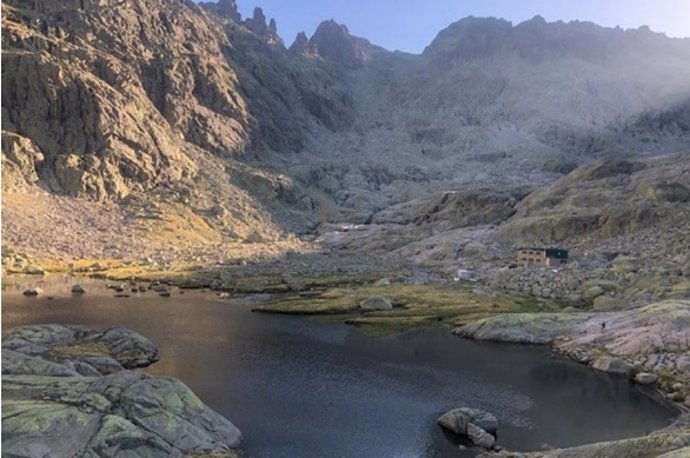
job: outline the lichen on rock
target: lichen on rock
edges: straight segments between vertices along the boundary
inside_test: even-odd
[[[170,377],[154,376],[126,369],[146,366],[157,360],[157,350],[149,340],[129,330],[116,328],[98,331],[76,326],[45,325],[21,327],[11,330],[3,339],[3,359],[2,442],[3,452],[15,456],[42,456],[48,453],[58,456],[102,456],[106,457],[135,456],[161,457],[228,451],[239,445],[242,436],[239,430],[229,421],[210,409],[180,381]]]

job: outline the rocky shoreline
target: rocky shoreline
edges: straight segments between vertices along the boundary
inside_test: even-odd
[[[556,449],[538,452],[520,453],[507,451],[489,452],[479,455],[479,458],[600,458],[604,457],[647,458],[687,458],[690,454],[690,423],[687,417],[684,418],[665,430],[655,432],[643,437],[595,443],[563,449]]]
[[[479,284],[473,290],[461,284],[443,286],[433,281],[412,285],[409,278],[381,278],[380,272],[348,276],[348,282],[332,285],[328,277],[297,277],[281,275],[246,277],[227,276],[222,288],[209,277],[176,278],[164,283],[181,288],[206,288],[258,294],[257,309],[263,312],[277,313],[342,315],[346,323],[384,327],[401,321],[408,327],[431,325],[441,319],[448,324],[455,323],[454,334],[471,339],[550,345],[555,352],[597,369],[627,377],[648,389],[656,389],[665,400],[685,412],[673,427],[644,437],[531,454],[512,454],[506,451],[496,452],[502,457],[636,456],[652,458],[690,445],[690,424],[688,418],[690,403],[690,300],[669,300],[634,309],[614,312],[539,310],[530,314],[524,305],[509,305],[506,297],[485,294]],[[69,445],[74,450],[92,450],[108,442],[110,451],[133,448],[155,455],[162,450],[193,457],[213,453],[231,457],[242,436],[233,425],[207,408],[178,380],[135,373],[133,369],[151,364],[157,360],[157,351],[153,344],[141,336],[123,329],[96,331],[74,326],[45,325],[16,328],[3,337],[3,388],[6,400],[8,435],[2,440],[18,450],[58,437],[47,431],[33,434],[25,424],[31,420],[30,409],[55,409],[56,424],[45,428],[73,426],[76,418],[89,424],[90,435]],[[183,405],[171,407],[159,401],[145,409],[153,409],[165,418],[184,419],[172,435],[164,422],[143,428],[138,410],[124,410],[119,406],[132,401],[109,397],[104,393],[125,388],[143,392],[147,399],[167,399],[171,392]],[[371,310],[363,309],[359,299],[369,297],[374,291],[393,297],[390,308]],[[189,430],[193,440],[176,443],[178,432]],[[112,428],[105,420],[115,415],[114,421],[128,426]],[[186,420],[188,415],[205,418],[201,424]],[[623,455],[607,454],[601,451],[619,450]],[[462,305],[455,304],[460,296]]]
[[[452,333],[465,338],[516,343],[550,345],[556,353],[610,374],[631,378],[638,384],[655,390],[665,402],[671,403],[683,413],[674,424],[665,429],[642,437],[583,445],[576,447],[529,453],[502,451],[481,456],[507,458],[586,458],[605,457],[680,458],[690,456],[690,327],[687,323],[690,318],[690,301],[677,301],[669,300],[636,309],[609,313],[507,314],[484,319],[455,328]]]
[[[135,370],[149,365],[158,360],[158,350],[148,339],[127,329],[111,328],[100,331],[78,326],[52,325],[21,326],[4,333],[2,341],[2,440],[3,456],[71,456],[116,457],[185,457],[208,456],[227,458],[240,456],[237,449],[242,439],[240,431],[229,421],[209,408],[181,382],[175,378],[149,375]]]
[[[680,300],[668,300],[632,310],[603,313],[566,313],[508,314],[492,317],[456,327],[452,333],[466,338],[517,343],[548,344],[558,353],[599,370],[631,378],[640,374],[650,374],[654,377],[637,377],[638,384],[659,388],[668,400],[676,403],[679,408],[690,408],[690,305],[690,301]]]

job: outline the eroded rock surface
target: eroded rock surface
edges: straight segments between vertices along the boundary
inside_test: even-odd
[[[232,423],[210,409],[181,382],[173,378],[147,375],[127,369],[146,366],[157,360],[157,348],[147,339],[122,327],[98,331],[78,326],[44,325],[15,328],[2,338],[3,359],[2,442],[3,454],[20,457],[50,456],[152,457],[183,456],[197,452],[229,451],[240,444],[242,434]]]
[[[556,350],[583,363],[592,363],[594,368],[614,373],[630,376],[637,372],[644,372],[638,383],[647,384],[655,382],[654,374],[663,376],[668,380],[660,386],[671,395],[670,399],[682,402],[686,395],[690,372],[690,300],[669,300],[634,309],[604,313],[578,313],[508,314],[477,321],[454,329],[454,334],[475,339],[528,343],[553,344]]]
[[[641,29],[626,31],[573,22],[568,24],[531,20],[518,25],[497,19],[466,18],[449,26],[419,55],[389,52],[351,34],[346,26],[327,20],[309,37],[301,33],[290,50],[284,48],[276,25],[258,7],[250,18],[241,18],[235,0],[196,3],[180,0],[133,0],[129,3],[89,0],[70,2],[9,0],[3,10],[3,238],[31,256],[50,259],[191,258],[216,261],[219,251],[245,256],[247,247],[267,242],[260,250],[273,256],[274,241],[305,233],[321,222],[390,224],[394,227],[362,242],[385,253],[404,248],[403,257],[418,262],[455,262],[473,253],[492,258],[496,248],[482,240],[487,250],[463,249],[454,228],[505,225],[496,234],[505,243],[522,243],[530,239],[570,244],[596,230],[598,236],[628,235],[651,226],[688,200],[687,156],[674,159],[672,167],[660,174],[643,162],[648,155],[686,153],[690,140],[687,82],[690,77],[689,44]],[[160,234],[169,234],[176,247],[194,248],[194,254],[171,252]],[[587,164],[620,149],[619,159]],[[522,205],[521,199],[536,188],[537,192]],[[615,188],[625,192],[600,192]]]
[[[481,410],[464,407],[451,410],[447,412],[437,419],[437,423],[441,426],[457,434],[467,436],[476,446],[491,450],[496,441],[494,435],[498,428],[498,422],[496,418],[493,414]]]
[[[464,407],[451,410],[447,412],[437,419],[437,423],[442,426],[458,434],[467,434],[467,428],[468,424],[473,423],[486,431],[494,434],[498,428],[498,421],[493,414],[481,410]]]
[[[41,325],[16,328],[5,335],[2,342],[3,357],[2,368],[3,374],[20,375],[53,375],[50,371],[46,372],[43,368],[74,368],[74,375],[104,375],[121,370],[147,366],[158,360],[158,350],[147,338],[123,328],[110,328],[103,331],[96,331],[85,327],[58,325]]]

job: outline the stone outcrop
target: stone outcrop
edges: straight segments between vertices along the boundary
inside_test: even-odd
[[[242,20],[238,8],[236,0],[219,0],[216,2],[199,2],[199,6],[217,16],[231,20],[239,24]]]
[[[527,343],[552,344],[559,351],[579,361],[592,364],[594,368],[631,377],[636,372],[648,372],[666,376],[682,383],[680,390],[666,382],[661,387],[682,401],[685,388],[689,381],[690,367],[690,328],[686,325],[690,317],[690,301],[670,300],[630,310],[604,313],[508,314],[477,321],[454,329],[456,335],[475,339]]]
[[[464,407],[451,410],[447,412],[437,419],[437,423],[447,429],[457,434],[467,434],[467,429],[469,424],[473,424],[488,432],[495,434],[498,428],[498,421],[493,414],[477,409]]]
[[[145,190],[157,183],[195,176],[197,170],[190,150],[195,146],[211,153],[232,156],[252,149],[300,150],[304,144],[306,123],[318,107],[310,86],[313,79],[329,80],[327,73],[305,71],[290,64],[287,53],[268,47],[264,40],[278,41],[275,21],[268,22],[260,9],[240,28],[217,21],[217,14],[237,21],[235,1],[226,0],[209,7],[211,15],[202,15],[196,6],[182,1],[137,0],[131,8],[109,7],[89,0],[82,9],[76,4],[57,10],[40,1],[34,5],[8,2],[3,29],[4,154],[28,182],[44,181],[52,190],[74,196],[88,196],[98,199],[121,198],[135,190]],[[323,102],[318,109],[325,116],[332,110]],[[335,94],[331,102],[336,109],[341,94]],[[300,95],[309,100],[309,108],[302,104]],[[22,18],[36,15],[34,22]],[[272,91],[280,89],[280,98]]]
[[[364,311],[377,311],[392,310],[393,306],[389,298],[381,297],[373,297],[363,300],[360,304],[360,309]]]
[[[667,216],[687,202],[687,176],[680,167],[660,169],[631,157],[685,151],[690,143],[687,122],[688,43],[643,31],[625,31],[578,23],[550,24],[539,18],[516,25],[497,19],[466,18],[444,29],[422,55],[389,52],[351,34],[345,25],[325,20],[310,38],[301,33],[289,51],[281,44],[276,24],[257,8],[249,19],[240,17],[235,0],[197,3],[181,0],[134,0],[128,3],[87,0],[70,3],[39,0],[29,2],[9,1],[3,11],[3,181],[7,214],[4,235],[23,252],[33,249],[22,233],[35,226],[39,243],[32,255],[50,247],[47,227],[102,226],[109,232],[94,245],[127,246],[114,228],[137,222],[123,233],[174,233],[171,239],[192,239],[196,247],[230,243],[237,254],[248,248],[234,243],[256,231],[265,242],[311,231],[321,222],[427,225],[412,235],[400,228],[391,240],[371,243],[390,251],[429,236],[443,238],[438,232],[477,225],[501,225],[495,236],[501,243],[570,242],[577,238],[626,236],[668,221]],[[418,245],[397,253],[423,261],[455,261],[465,254],[448,240],[427,256]],[[66,238],[55,244],[50,259],[98,256],[97,248],[82,254],[80,244]],[[36,221],[22,215],[27,201],[37,202]],[[151,236],[130,251],[137,253],[156,242]],[[81,198],[115,204],[119,207],[96,207]],[[386,211],[415,209],[413,217]],[[559,174],[571,172],[552,186],[545,186]],[[181,229],[185,222],[208,230]],[[98,231],[80,238],[97,239]],[[585,165],[606,155],[601,163]]]
[[[47,371],[56,370],[75,376],[97,376],[128,369],[147,366],[158,360],[157,348],[146,338],[126,329],[114,328],[99,331],[77,326],[49,325],[17,327],[3,336],[2,344],[3,354],[3,371],[16,375],[58,375]]]
[[[137,189],[145,189],[160,180],[176,180],[194,174],[195,166],[179,143],[179,136],[171,128],[149,98],[146,85],[139,78],[139,65],[144,61],[132,62],[145,50],[137,44],[124,41],[114,35],[113,31],[97,24],[121,23],[121,33],[134,32],[141,26],[150,31],[161,30],[160,35],[150,37],[168,49],[170,55],[176,54],[172,48],[182,41],[182,28],[174,25],[182,11],[171,11],[169,16],[147,16],[148,24],[140,24],[122,9],[91,7],[81,10],[77,4],[62,7],[59,11],[38,2],[35,6],[36,19],[33,23],[22,20],[27,11],[25,4],[9,4],[5,13],[3,41],[3,90],[4,94],[3,129],[31,139],[34,148],[42,154],[45,167],[35,166],[38,177],[52,189],[73,196],[89,196],[97,199],[120,198]],[[77,37],[88,38],[101,31],[106,35],[89,45]]]
[[[366,40],[351,35],[347,27],[343,24],[339,24],[333,20],[329,20],[321,23],[317,28],[314,34],[309,41],[309,45],[322,59],[347,68],[358,68],[371,59],[375,53],[383,50],[372,45]]]
[[[9,2],[3,10],[3,181],[4,239],[20,250],[41,258],[89,258],[120,255],[102,253],[105,245],[127,249],[133,243],[120,240],[117,232],[136,233],[134,252],[149,251],[141,257],[153,257],[157,238],[148,235],[175,232],[176,246],[208,247],[210,243],[231,243],[255,230],[266,240],[286,239],[286,229],[305,230],[314,206],[309,196],[285,175],[237,161],[240,157],[258,158],[272,151],[295,152],[304,149],[310,126],[317,124],[336,130],[351,123],[351,102],[335,75],[312,63],[295,63],[290,53],[236,22],[234,1],[224,1],[214,6],[223,11],[203,11],[192,2],[144,0],[125,5],[89,0],[79,3]],[[24,204],[30,200],[33,213],[28,217]],[[270,21],[266,26],[270,34],[275,30]],[[260,175],[262,187],[254,185]]]
[[[684,188],[690,184],[687,172],[687,164],[679,157],[675,160],[640,162],[633,162],[615,158],[602,159],[579,167],[550,185],[529,195],[517,205],[514,217],[499,229],[499,238],[520,243],[532,243],[537,240],[553,243],[560,243],[584,237],[608,238],[620,236],[629,236],[677,216],[688,218],[687,206],[683,204]],[[659,184],[661,180],[674,182],[673,186]],[[668,211],[671,206],[677,211]]]
[[[515,207],[521,196],[515,196],[508,193],[503,193],[490,190],[478,190],[474,191],[452,192],[444,194],[429,202],[425,208],[420,209],[419,214],[413,216],[416,224],[448,221],[450,228],[476,226],[502,223],[516,212]]]
[[[635,375],[635,380],[638,384],[643,385],[652,385],[657,382],[657,381],[659,377],[655,374],[641,372]]]
[[[467,429],[467,436],[476,446],[481,447],[485,449],[492,449],[496,441],[494,436],[475,424],[469,422]]]
[[[199,453],[229,452],[240,444],[241,434],[234,425],[204,405],[186,386],[176,379],[134,372],[130,369],[147,366],[157,360],[157,349],[145,338],[126,329],[114,328],[98,331],[76,326],[46,325],[15,328],[3,337],[2,350],[3,395],[2,406],[2,452],[14,456],[42,456],[48,453],[59,456],[97,456],[116,457],[125,454],[154,457],[183,456]]]
[[[448,191],[427,199],[420,199],[384,209],[373,216],[372,222],[376,223],[417,224],[415,225],[431,224],[441,229],[451,229],[502,223],[511,217],[516,211],[515,206],[525,196],[517,192],[503,192],[491,189],[478,189],[463,191]]]
[[[488,449],[492,449],[496,441],[494,436],[498,427],[498,422],[496,418],[493,414],[476,409],[463,407],[447,412],[437,419],[438,424],[454,433],[468,437],[476,446]]]
[[[265,39],[272,44],[282,44],[282,40],[279,36],[277,30],[277,25],[275,19],[272,18],[268,23],[262,9],[258,7],[256,7],[251,18],[247,18],[242,24],[258,36]]]
[[[294,54],[304,57],[318,57],[318,51],[310,46],[309,39],[305,32],[299,32],[296,37],[292,45],[290,46],[289,51]]]

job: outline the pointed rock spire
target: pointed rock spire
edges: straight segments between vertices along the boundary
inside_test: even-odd
[[[199,5],[205,10],[223,18],[229,19],[237,23],[241,23],[241,16],[238,10],[236,0],[218,0],[218,2],[200,2]]]

